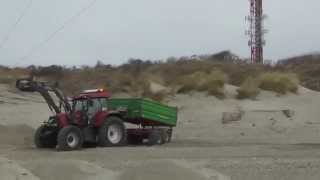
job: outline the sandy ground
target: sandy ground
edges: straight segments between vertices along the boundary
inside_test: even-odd
[[[90,148],[72,152],[57,152],[53,150],[40,150],[35,148],[33,144],[33,133],[35,128],[51,114],[39,95],[35,93],[25,93],[10,91],[7,86],[0,85],[0,180],[66,180],[104,179],[127,180],[161,179],[190,180],[258,180],[280,179],[289,180],[311,179],[320,180],[320,117],[320,94],[300,87],[298,96],[292,94],[280,97],[270,92],[262,92],[256,100],[245,100],[241,101],[234,99],[235,87],[227,86],[228,99],[221,100],[198,93],[194,93],[187,95],[179,95],[169,100],[169,104],[179,107],[179,122],[174,131],[174,138],[172,143],[161,146],[148,147],[144,146],[133,146],[114,148]],[[222,122],[222,112],[242,112],[241,120],[224,124]],[[291,116],[287,117],[283,110],[289,111]]]

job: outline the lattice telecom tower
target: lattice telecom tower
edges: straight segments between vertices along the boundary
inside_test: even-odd
[[[246,21],[248,21],[250,25],[249,26],[249,30],[246,31],[246,35],[248,35],[250,39],[249,38],[248,45],[250,46],[251,50],[251,63],[263,64],[263,47],[265,44],[264,35],[266,31],[263,26],[263,20],[266,18],[263,14],[263,7],[262,0],[249,0],[250,4],[250,15],[246,17]]]

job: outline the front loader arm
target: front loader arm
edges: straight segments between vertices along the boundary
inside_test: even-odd
[[[55,87],[53,88],[52,89],[52,90],[62,103],[65,111],[68,112],[72,112],[72,108],[67,98],[63,92],[59,89]]]
[[[41,82],[35,81],[31,78],[27,78],[25,79],[18,79],[16,83],[16,86],[19,90],[24,91],[35,92],[39,92],[40,94],[45,100],[48,105],[50,110],[54,110],[55,113],[58,114],[62,112],[61,107],[58,106],[49,92],[53,92],[57,97],[62,104],[66,112],[71,112],[72,110],[71,106],[68,101],[67,98],[59,88],[58,88],[56,83],[52,85],[46,82]]]
[[[61,112],[61,108],[59,108],[59,105],[58,107],[48,91],[43,88],[37,88],[37,90],[35,90],[41,94],[41,95],[45,100],[48,105],[50,110],[54,110],[56,114],[62,113]]]

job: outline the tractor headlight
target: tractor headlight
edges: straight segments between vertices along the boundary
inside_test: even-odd
[[[47,122],[48,124],[53,125],[57,123],[55,122],[57,122],[55,117],[50,117]]]

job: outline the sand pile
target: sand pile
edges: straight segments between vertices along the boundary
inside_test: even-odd
[[[279,97],[273,93],[262,91],[256,100],[238,100],[234,98],[237,87],[226,85],[227,97],[222,100],[202,93],[180,94],[169,100],[170,104],[179,107],[179,115],[178,125],[174,130],[174,137],[172,143],[161,146],[149,147],[145,146],[113,148],[91,148],[70,152],[58,152],[54,150],[30,148],[33,144],[34,129],[47,119],[50,113],[46,105],[38,94],[12,92],[0,85],[0,179],[52,180],[67,179],[73,180],[96,179],[115,179],[119,180],[134,179],[182,179],[186,180],[203,179],[245,179],[252,180],[262,176],[266,179],[300,179],[304,177],[308,179],[319,179],[319,153],[320,110],[320,94],[300,87],[298,95],[290,94]],[[223,112],[242,112],[240,119],[229,123],[222,123]],[[153,89],[161,89],[158,85]]]
[[[33,139],[34,129],[26,125],[20,125],[6,126],[0,125],[0,146],[8,146],[6,145],[15,146],[32,146],[33,144]]]
[[[40,179],[32,174],[32,173],[15,162],[7,159],[5,158],[0,157],[0,173],[1,179],[6,180],[40,180]]]
[[[229,180],[229,178],[220,173],[214,171],[209,171],[188,165],[185,161],[176,161],[160,160],[158,161],[148,161],[126,168],[126,170],[121,173],[119,177],[120,180],[145,180],[149,179],[156,180],[168,179],[181,180],[189,179],[198,180],[207,180],[211,179],[218,180]]]
[[[6,86],[0,84],[0,125],[8,126],[25,124],[33,128],[37,128],[43,121],[47,120],[51,113],[49,110],[47,105],[39,94],[37,93],[22,92],[14,90],[13,87]]]
[[[274,93],[266,91],[262,91],[256,100],[238,100],[234,98],[235,94],[235,86],[226,86],[227,98],[222,100],[217,98],[200,93],[195,93],[178,95],[170,101],[170,105],[178,106],[179,110],[179,123],[174,136],[178,139],[199,139],[218,142],[235,142],[239,143],[243,142],[262,143],[297,143],[302,141],[306,142],[317,142],[318,132],[319,127],[314,124],[320,124],[319,113],[318,107],[320,106],[320,93],[300,87],[298,94],[291,94],[280,96]],[[242,115],[238,120],[228,123],[223,122],[224,113],[238,113]]]
[[[223,100],[201,93],[179,94],[169,100],[169,104],[179,108],[179,116],[178,125],[174,132],[174,137],[181,140],[186,139],[197,139],[215,141],[225,141],[240,142],[244,141],[257,142],[284,142],[288,139],[313,141],[318,137],[317,124],[320,124],[319,114],[320,98],[320,93],[316,92],[300,87],[298,94],[290,94],[280,97],[271,92],[261,91],[256,100],[239,100],[235,99],[237,86],[226,85],[226,91],[227,97]],[[7,132],[2,135],[10,138],[10,136],[25,139],[32,138],[33,134],[30,129],[30,135],[26,138],[21,132],[18,125],[24,124],[35,129],[51,115],[46,104],[42,101],[40,96],[36,93],[25,93],[8,91],[8,87],[1,85],[0,90],[0,125],[3,125],[2,129]],[[222,120],[224,112],[243,112],[240,120],[230,123],[224,124]],[[17,140],[19,144],[23,144],[25,140]],[[154,84],[156,90],[163,89]],[[289,111],[290,117],[283,111]],[[25,134],[29,133],[24,129]],[[2,141],[7,141],[5,137]]]

